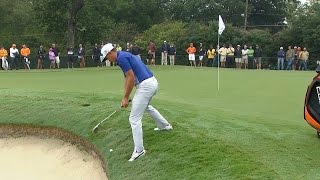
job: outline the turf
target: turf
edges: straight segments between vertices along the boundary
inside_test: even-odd
[[[123,76],[118,68],[96,68],[68,70],[21,71],[0,72],[0,123],[29,124],[61,127],[86,138],[98,147],[105,159],[109,178],[114,179],[256,179],[317,179],[320,171],[318,152],[320,147],[320,141],[311,127],[303,120],[303,105],[306,88],[315,74],[314,72],[267,71],[220,69],[220,90],[217,86],[217,69],[206,68],[174,67],[151,67],[160,84],[159,92],[151,103],[172,123],[174,130],[170,132],[153,132],[155,125],[151,118],[146,114],[143,119],[144,141],[147,155],[132,163],[127,162],[133,149],[130,126],[128,122],[129,108],[117,113],[100,127],[97,134],[91,134],[92,128],[99,122],[119,107],[123,91]],[[109,149],[115,150],[110,153]]]

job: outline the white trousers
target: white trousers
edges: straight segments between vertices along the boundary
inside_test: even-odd
[[[154,107],[149,104],[152,98],[156,93],[158,89],[158,83],[156,78],[155,77],[151,77],[151,78],[145,80],[138,85],[136,87],[136,91],[132,101],[132,106],[130,115],[129,119],[132,130],[134,145],[134,151],[140,152],[144,149],[143,142],[142,119],[143,116],[145,111],[151,116],[157,125],[157,127],[162,128],[166,127],[169,123],[168,122]]]
[[[9,68],[8,62],[6,58],[7,57],[3,57],[1,58],[2,62],[2,67],[4,70],[8,70]]]
[[[169,55],[170,63],[170,65],[174,65],[175,63],[175,55]]]
[[[167,58],[168,54],[169,53],[165,52],[160,53],[162,54],[161,61],[161,65],[167,65]]]

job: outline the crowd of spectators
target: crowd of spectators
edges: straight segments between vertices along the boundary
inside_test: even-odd
[[[186,54],[185,59],[189,61],[190,66],[197,66],[201,67],[205,66],[210,67],[217,67],[218,65],[222,68],[251,69],[256,69],[261,70],[263,58],[262,57],[263,52],[259,45],[254,46],[238,45],[234,48],[232,44],[219,46],[215,48],[211,45],[208,49],[201,43],[196,47],[194,43],[189,43],[189,45],[184,52],[179,53],[182,54]],[[174,44],[163,40],[163,44],[158,49],[154,42],[150,42],[146,48],[146,56],[141,56],[142,50],[136,43],[127,43],[123,49],[118,43],[113,45],[119,51],[127,51],[140,58],[149,65],[156,65],[156,54],[161,55],[161,65],[175,65],[177,50]],[[276,54],[278,70],[307,70],[307,66],[309,58],[309,53],[306,48],[294,47],[289,46],[286,52],[282,46]],[[80,68],[86,67],[86,58],[91,57],[95,66],[114,66],[117,64],[107,61],[103,64],[101,63],[104,58],[101,54],[100,50],[103,45],[103,43],[99,46],[97,42],[93,48],[89,56],[82,44],[79,44],[77,50],[70,46],[66,50],[67,68],[74,68],[74,63],[78,63]],[[31,52],[27,45],[23,44],[20,50],[16,47],[16,43],[12,45],[8,52],[3,46],[0,46],[0,50],[1,66],[3,70],[19,69],[21,64],[26,69],[30,69],[31,58],[30,56]],[[36,60],[32,62],[37,63],[36,69],[44,69],[44,61],[49,60],[49,69],[60,69],[60,58],[61,54],[59,49],[56,44],[52,44],[48,49],[47,53],[42,44],[36,52]]]
[[[194,43],[189,43],[189,45],[186,49],[185,52],[187,56],[190,66],[197,66],[201,67],[205,66],[210,67],[217,67],[218,65],[222,68],[251,69],[262,70],[263,52],[259,45],[252,46],[242,45],[244,46],[238,45],[234,48],[232,44],[219,46],[215,48],[211,45],[207,50],[201,41],[197,48]],[[277,58],[277,70],[307,70],[307,66],[309,58],[309,53],[306,48],[301,49],[301,48],[296,46],[292,49],[290,45],[285,53],[282,46],[279,51],[275,53],[276,55],[273,59]],[[163,41],[163,43],[159,49],[161,52],[157,53],[157,54],[161,55],[161,65],[174,65],[177,53],[175,45],[172,43],[167,43],[167,41]],[[147,64],[155,64],[155,59],[156,54],[157,48],[154,42],[150,42],[147,48]],[[130,45],[127,42],[127,46],[126,50],[131,52],[135,55],[139,55],[140,58],[141,51],[139,47],[137,51],[133,49],[138,45]],[[169,56],[170,62],[167,61]],[[263,68],[269,68],[268,66]]]

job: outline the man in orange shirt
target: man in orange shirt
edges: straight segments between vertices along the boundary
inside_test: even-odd
[[[21,56],[22,56],[25,69],[29,69],[30,71],[30,59],[29,61],[30,49],[24,44],[23,43],[22,48],[20,51]]]
[[[6,49],[4,49],[4,48],[1,44],[0,49],[0,58],[2,61],[2,66],[3,70],[8,70],[9,68],[7,59],[8,53]]]
[[[195,60],[195,57],[196,49],[193,45],[193,43],[190,43],[189,46],[186,51],[189,55],[189,60],[191,67],[193,63],[196,68]]]

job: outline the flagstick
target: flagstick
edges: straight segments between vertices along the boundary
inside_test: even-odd
[[[218,41],[217,52],[216,50],[218,57],[218,67],[217,65],[218,71],[218,93],[220,89],[220,67],[219,69],[220,65],[220,57],[219,52],[220,44],[219,46],[220,41],[219,38],[220,36],[218,32]]]
[[[225,25],[220,15],[219,16],[219,22],[218,37],[218,44],[217,51],[218,55],[217,53],[218,57],[218,93],[220,89],[220,57],[219,53],[220,45],[220,36],[224,30],[225,29]]]

